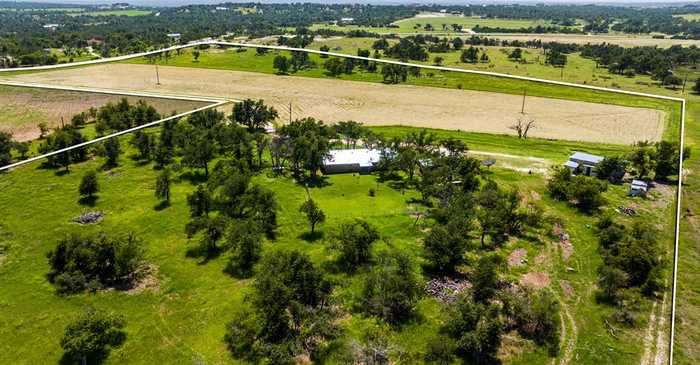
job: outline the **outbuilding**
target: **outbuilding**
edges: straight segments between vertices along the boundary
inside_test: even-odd
[[[574,174],[580,166],[582,169],[582,173],[587,176],[595,176],[595,168],[598,163],[604,159],[604,157],[590,154],[582,152],[575,151],[563,165],[567,167],[572,170]]]
[[[641,180],[636,180],[636,179],[632,181],[630,186],[629,195],[634,196],[645,196],[648,190],[648,184],[645,182]]]
[[[328,157],[324,161],[322,170],[324,174],[341,173],[355,172],[364,173],[368,173],[372,171],[375,165],[380,161],[381,155],[380,150],[372,149],[341,149],[337,150],[331,150]]]

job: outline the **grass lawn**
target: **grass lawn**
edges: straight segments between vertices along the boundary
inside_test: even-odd
[[[205,263],[185,256],[186,249],[195,243],[187,240],[184,230],[188,217],[186,195],[195,189],[187,169],[175,174],[171,206],[159,211],[155,209],[154,184],[157,170],[128,158],[136,152],[128,146],[128,137],[121,137],[121,146],[127,153],[121,157],[119,167],[99,173],[101,189],[95,207],[80,206],[77,187],[84,171],[102,166],[101,158],[72,166],[69,174],[58,174],[35,163],[0,176],[0,217],[0,242],[9,247],[0,263],[0,304],[3,314],[0,318],[0,363],[53,363],[61,357],[58,342],[65,325],[87,305],[123,314],[127,322],[127,340],[122,347],[113,351],[106,363],[182,363],[202,360],[208,363],[236,363],[228,354],[222,341],[225,324],[241,304],[251,280],[236,280],[222,273],[226,258],[221,257]],[[615,338],[604,328],[603,319],[612,309],[595,302],[593,287],[599,262],[596,240],[590,227],[596,218],[581,214],[566,204],[550,200],[544,192],[544,177],[494,168],[487,174],[502,184],[517,186],[525,196],[540,196],[547,213],[562,219],[575,247],[574,255],[564,264],[545,231],[538,238],[513,239],[500,251],[505,255],[517,247],[528,251],[528,266],[511,269],[508,275],[515,280],[528,271],[542,271],[550,275],[554,292],[562,299],[564,311],[573,317],[577,335],[574,353],[577,364],[632,363],[639,359],[645,328],[630,329],[620,328]],[[49,268],[45,256],[63,234],[77,231],[90,232],[101,231],[125,233],[133,232],[145,242],[147,260],[158,268],[159,288],[135,294],[114,291],[58,297],[44,277]],[[391,245],[409,254],[420,264],[422,230],[428,222],[420,220],[416,226],[410,212],[426,209],[416,202],[418,192],[397,190],[369,175],[340,174],[327,177],[326,186],[310,188],[310,194],[326,213],[329,220],[319,228],[324,234],[340,222],[356,217],[365,218],[374,224],[388,241],[376,244],[375,251]],[[289,178],[272,176],[264,172],[253,180],[275,191],[279,206],[277,240],[264,244],[264,250],[295,249],[308,253],[323,268],[333,257],[322,240],[307,242],[300,238],[309,228],[297,208],[306,197],[304,188]],[[427,339],[431,338],[446,318],[441,303],[426,297],[419,302],[417,319],[388,332],[389,340],[405,352],[407,358],[420,359]],[[352,315],[342,322],[344,341],[359,338],[367,328],[380,326],[375,320],[351,312],[364,273],[362,269],[357,275],[329,274],[336,287],[333,297]],[[613,186],[606,194],[611,206],[636,203],[641,214],[636,219],[668,225],[669,205],[659,210],[655,201],[663,197],[630,201],[623,186]],[[546,353],[530,343],[521,341],[509,345],[515,351],[504,357],[506,364],[541,364],[549,361]],[[87,209],[106,212],[106,219],[95,226],[78,226],[70,220]],[[559,285],[559,280],[567,280],[575,291],[567,298]],[[568,336],[564,343],[572,337],[571,324],[567,319]],[[369,188],[377,189],[375,198],[368,195]],[[566,271],[570,265],[576,272]]]

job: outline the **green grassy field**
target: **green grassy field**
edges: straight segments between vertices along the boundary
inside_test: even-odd
[[[412,61],[413,63],[434,64],[435,57],[443,57],[443,66],[539,78],[625,90],[629,90],[680,97],[682,96],[681,88],[669,89],[661,86],[660,82],[651,79],[650,75],[636,75],[632,77],[609,73],[607,69],[597,67],[594,60],[582,57],[579,53],[567,54],[567,64],[563,69],[545,64],[546,58],[542,49],[523,48],[523,61],[517,61],[507,58],[515,47],[495,47],[479,46],[480,54],[484,52],[489,56],[489,62],[469,63],[459,62],[461,51],[452,51],[445,53],[431,53],[428,61],[424,62]],[[375,39],[371,38],[332,38],[312,43],[308,48],[319,49],[322,45],[326,45],[336,52],[356,55],[358,48],[370,49]],[[390,39],[390,43],[396,42]]]
[[[209,363],[236,363],[228,354],[222,341],[224,326],[247,293],[250,280],[235,280],[223,273],[224,257],[205,263],[185,256],[186,249],[195,243],[187,240],[183,230],[188,218],[186,195],[194,189],[187,170],[177,173],[172,188],[172,205],[158,212],[153,192],[157,170],[128,158],[135,153],[127,144],[128,137],[122,137],[122,145],[126,150],[117,168],[99,173],[101,189],[95,208],[78,204],[77,186],[83,173],[102,164],[101,158],[72,166],[69,174],[58,174],[35,163],[0,176],[0,215],[7,218],[0,223],[0,241],[9,247],[0,267],[0,301],[3,311],[0,321],[0,363],[52,363],[61,356],[58,341],[65,325],[86,305],[121,313],[127,318],[127,340],[121,348],[113,351],[106,363],[180,363],[200,360]],[[577,364],[632,363],[639,359],[644,328],[630,329],[620,328],[615,339],[603,326],[603,317],[611,313],[611,307],[595,303],[593,287],[599,262],[596,240],[590,227],[596,218],[580,214],[566,204],[550,200],[544,191],[544,176],[523,174],[495,167],[487,174],[504,184],[517,186],[527,196],[537,192],[547,213],[562,218],[576,250],[569,262],[564,263],[546,237],[543,244],[529,239],[513,240],[501,250],[506,255],[516,247],[528,250],[528,266],[511,270],[508,275],[515,280],[523,273],[533,270],[548,272],[552,279],[552,288],[563,301],[565,310],[575,319],[578,335],[574,352]],[[158,268],[158,288],[135,295],[116,291],[58,297],[44,276],[48,270],[45,255],[62,235],[74,231],[91,232],[101,230],[112,232],[133,232],[143,239],[147,250],[147,260]],[[420,264],[422,221],[415,227],[410,212],[424,208],[414,202],[418,192],[396,190],[368,175],[330,175],[327,186],[311,189],[310,193],[329,217],[320,230],[327,232],[340,222],[355,217],[365,218],[374,223],[393,246],[408,253]],[[279,203],[277,240],[264,244],[264,250],[297,249],[309,253],[314,261],[323,266],[331,257],[322,240],[309,243],[300,239],[308,226],[297,209],[306,196],[304,188],[285,177],[273,177],[263,173],[254,180],[274,190]],[[427,339],[434,335],[445,318],[441,304],[425,297],[418,305],[418,319],[389,332],[389,340],[404,351],[406,358],[420,359]],[[337,285],[334,296],[346,311],[360,287],[361,272],[357,275],[332,274],[331,278]],[[548,362],[546,352],[527,342],[516,345],[519,350],[505,357],[507,364],[540,364]],[[637,219],[653,222],[668,222],[669,204],[662,209],[652,200],[635,200],[641,215]],[[355,314],[342,322],[344,337],[348,340],[360,337],[365,329],[378,326],[375,320]],[[70,219],[87,210],[100,210],[106,213],[106,220],[94,226],[77,226]],[[611,206],[630,203],[624,186],[613,186],[606,194]],[[567,280],[574,289],[574,296],[564,297],[558,280]],[[515,138],[502,140],[513,148],[526,148]],[[375,198],[367,195],[370,188],[378,189]],[[567,266],[575,267],[576,272],[567,272]],[[382,242],[375,249],[387,247]]]
[[[94,16],[143,16],[152,14],[154,12],[147,10],[126,9],[122,10],[114,10],[96,11],[76,13],[75,15]]]
[[[456,33],[450,25],[457,24],[466,29],[472,28],[478,25],[484,27],[497,27],[510,29],[514,29],[552,25],[552,24],[543,20],[496,19],[484,19],[475,17],[453,16],[432,16],[430,17],[416,17],[399,20],[393,23],[394,27],[372,27],[331,23],[322,23],[314,24],[308,28],[313,30],[322,29],[330,29],[343,31],[362,30],[379,33],[394,33],[398,34],[427,32],[424,28],[427,23],[433,26],[433,32],[438,33]]]
[[[60,63],[79,62],[92,60],[97,58],[88,52],[84,52],[80,55],[68,56],[60,49],[52,48],[50,52],[58,57],[58,62]]]

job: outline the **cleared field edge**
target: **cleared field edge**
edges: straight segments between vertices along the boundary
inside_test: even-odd
[[[173,115],[162,119],[93,139],[76,145],[30,158],[0,167],[0,171],[8,170],[51,156],[79,148],[85,147],[108,139],[160,124],[164,122],[181,118],[197,112],[213,108],[217,108],[229,103],[237,101],[228,99],[216,99],[212,98],[182,95],[134,92],[116,90],[92,88],[72,87],[38,84],[19,82],[0,81],[0,85],[5,86],[21,87],[54,90],[97,93],[103,94],[125,96],[170,99],[175,100],[205,102],[210,104],[204,106]]]
[[[129,55],[66,64],[8,69],[0,69],[0,74],[7,72],[46,70],[127,60],[170,51],[204,45],[215,45],[235,47],[258,48],[309,53],[374,62],[442,71],[449,71],[483,75],[555,85],[644,97],[679,102],[681,103],[679,168],[678,173],[676,204],[676,216],[675,220],[672,283],[672,303],[670,323],[669,346],[668,358],[669,364],[673,364],[674,339],[678,260],[678,249],[679,241],[683,170],[683,155],[685,127],[686,99],[682,98],[632,91],[615,89],[528,77],[475,70],[470,70],[440,66],[412,64],[412,63],[344,54],[340,53],[300,48],[231,42],[213,40],[197,42]],[[200,110],[194,110],[174,116],[99,138],[59,151],[54,152],[0,168],[1,171],[68,150],[81,147],[150,126],[191,114]],[[199,109],[203,110],[229,103],[231,101],[222,101]]]
[[[541,97],[541,93],[560,87],[538,86],[538,93],[527,98],[527,114],[521,110],[522,95],[497,93],[493,91],[460,90],[455,87],[432,87],[412,84],[388,85],[378,82],[377,74],[370,80],[337,80],[318,76],[320,71],[311,71],[314,75],[278,76],[272,75],[267,68],[262,73],[248,70],[256,65],[264,67],[273,54],[261,60],[253,56],[239,60],[247,65],[244,71],[189,67],[177,67],[169,66],[160,68],[161,85],[156,85],[152,65],[125,63],[97,65],[81,69],[59,70],[46,74],[17,76],[24,81],[80,86],[98,85],[111,88],[183,93],[224,95],[239,99],[262,99],[284,113],[290,102],[294,104],[296,117],[309,116],[328,121],[345,120],[360,120],[366,125],[406,125],[499,134],[515,134],[511,127],[515,119],[528,118],[537,119],[538,125],[530,136],[553,140],[584,141],[628,146],[637,141],[658,141],[663,137],[664,121],[668,114],[648,102],[637,102],[635,106]],[[238,62],[231,52],[217,54],[217,65],[223,61]],[[509,87],[524,83],[520,81],[506,81]],[[642,98],[625,96],[618,98],[638,100]]]

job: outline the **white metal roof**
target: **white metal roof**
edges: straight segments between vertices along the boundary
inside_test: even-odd
[[[649,185],[645,182],[641,180],[636,180],[636,179],[631,182],[631,186],[634,187],[647,188],[648,186]]]
[[[577,168],[579,164],[573,161],[569,160],[564,163],[564,166],[572,168]]]
[[[577,160],[593,164],[596,164],[604,159],[604,157],[590,154],[584,152],[580,152],[576,151],[570,156],[569,160]]]
[[[362,167],[369,167],[380,161],[380,150],[371,149],[342,149],[338,150],[331,150],[329,153],[329,157],[324,160],[324,165],[329,166],[336,165],[357,164]]]

